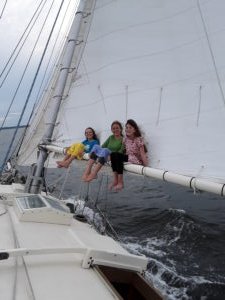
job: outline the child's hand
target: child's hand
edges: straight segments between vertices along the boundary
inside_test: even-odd
[[[78,152],[78,156],[82,157],[84,153],[85,152],[81,150],[81,151]]]

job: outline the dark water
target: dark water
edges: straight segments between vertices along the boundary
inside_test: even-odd
[[[135,175],[125,174],[125,189],[118,193],[108,191],[107,187],[111,177],[111,170],[107,168],[90,184],[82,183],[80,178],[86,162],[74,161],[71,170],[57,169],[46,171],[46,183],[54,195],[75,200],[77,196],[86,199],[86,203],[91,209],[84,209],[101,231],[106,228],[111,235],[110,228],[99,215],[93,213],[95,206],[100,207],[115,230],[122,245],[132,253],[147,255],[149,262],[146,277],[162,292],[166,299],[225,300],[225,198],[206,193],[194,193],[190,190],[179,186]],[[0,153],[5,146],[5,142],[1,139],[1,146]]]
[[[87,205],[92,208],[97,204],[105,214],[117,233],[123,246],[131,252],[137,254],[145,254],[149,259],[148,270],[146,274],[147,278],[165,295],[165,299],[209,299],[225,299],[225,199],[208,193],[200,193],[194,194],[191,190],[175,185],[135,175],[125,174],[125,189],[118,193],[108,191],[107,187],[111,177],[111,169],[105,170],[92,184],[81,183],[80,176],[86,162],[73,162],[73,168],[69,171],[60,169],[47,172],[47,184],[52,184],[56,181],[54,193],[59,196],[61,194],[63,198],[74,197],[78,194],[87,200]]]
[[[7,157],[7,153],[8,154],[10,155],[15,149],[17,145],[20,140],[25,129],[25,127],[20,127],[17,132],[18,132],[14,138],[14,133],[16,129],[15,127],[10,127],[12,128],[1,128],[0,131],[0,167],[1,167]],[[11,149],[9,149],[10,144],[12,139],[13,139],[13,141]]]

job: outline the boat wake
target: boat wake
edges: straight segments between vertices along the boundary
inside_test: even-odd
[[[184,210],[174,209],[169,209],[160,212],[149,221],[149,227],[148,238],[143,238],[143,236],[138,236],[123,237],[123,246],[132,253],[139,255],[144,255],[149,258],[149,262],[146,276],[164,295],[168,299],[224,299],[225,289],[225,277],[222,273],[217,259],[216,265],[216,256],[207,258],[207,251],[212,252],[213,246],[208,244],[213,238],[212,229],[209,231],[209,225],[198,222],[189,216]],[[146,225],[142,224],[142,234],[143,229]]]

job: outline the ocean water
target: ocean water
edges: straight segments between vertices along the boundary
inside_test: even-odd
[[[107,168],[101,172],[96,180],[89,184],[81,182],[80,178],[86,162],[74,161],[72,168],[68,170],[62,169],[49,170],[46,175],[46,182],[58,197],[76,199],[77,195],[81,198],[86,200],[87,214],[101,231],[103,226],[111,232],[109,225],[113,226],[120,241],[127,250],[135,254],[143,254],[147,256],[149,261],[146,277],[162,292],[166,299],[187,299],[200,300],[225,299],[225,198],[219,197],[212,194],[199,192],[195,193],[191,190],[172,184],[135,175],[125,173],[125,187],[123,191],[117,193],[109,191],[107,187],[111,179],[111,170]],[[103,212],[110,224],[106,224],[97,213],[93,213],[96,206]]]
[[[47,187],[54,195],[64,199],[69,199],[75,203],[77,210],[85,214],[89,221],[95,224],[99,231],[116,236],[125,248],[132,253],[146,255],[149,261],[146,276],[162,293],[166,299],[225,300],[225,198],[202,192],[195,193],[191,190],[177,185],[126,173],[124,174],[125,186],[123,191],[117,193],[108,190],[108,185],[111,179],[111,169],[106,167],[92,183],[88,184],[81,181],[81,175],[87,162],[74,161],[70,169],[50,169],[46,171],[45,178]],[[7,135],[5,130],[4,137],[1,141],[0,156],[1,160],[7,147]],[[103,213],[108,222],[99,214],[99,210]],[[82,203],[76,199],[85,199]]]

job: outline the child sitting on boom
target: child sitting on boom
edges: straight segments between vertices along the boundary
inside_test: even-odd
[[[124,185],[123,178],[123,164],[125,161],[131,163],[145,166],[149,165],[148,164],[147,150],[142,137],[141,132],[137,124],[134,120],[130,119],[126,121],[125,130],[126,135],[123,141],[124,146],[125,150],[125,154],[116,152],[111,153],[111,164],[114,175],[114,178],[110,188],[114,188],[116,191],[123,189]]]
[[[86,153],[90,153],[90,152],[94,146],[99,144],[99,141],[97,137],[94,129],[90,127],[89,127],[85,129],[85,135],[86,139],[81,143],[75,143],[66,149],[66,154],[63,160],[62,161],[58,161],[56,162],[59,168],[64,167],[64,168],[68,168],[71,163],[74,159],[82,159],[85,152]]]
[[[101,147],[99,145],[95,145],[92,149],[88,163],[84,173],[82,177],[83,181],[88,182],[89,182],[96,178],[99,171],[105,163],[109,158],[111,153],[116,152],[122,153],[123,151],[123,147],[122,138],[123,140],[122,132],[122,128],[123,130],[121,123],[118,121],[114,121],[111,125],[111,130],[113,134],[103,143]],[[97,162],[98,163],[94,166],[95,162]]]

